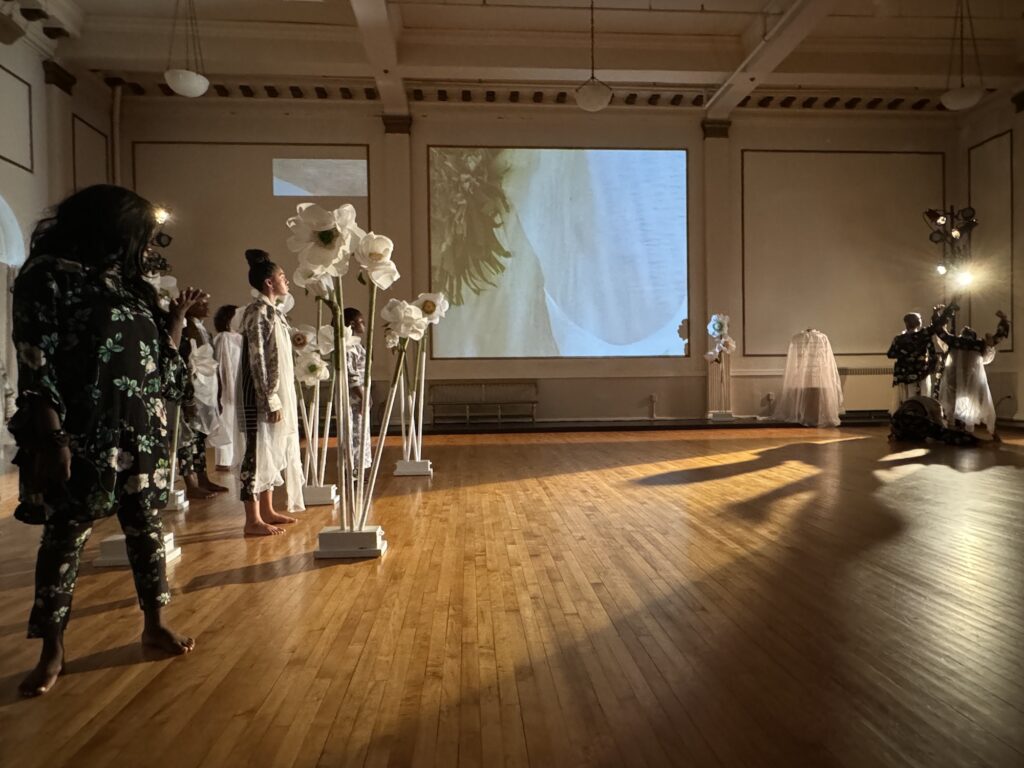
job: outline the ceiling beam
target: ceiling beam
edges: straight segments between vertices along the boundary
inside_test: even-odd
[[[780,63],[799,45],[830,12],[837,0],[795,0],[775,25],[761,35],[761,39],[740,65],[720,86],[708,102],[706,109],[707,118],[719,120],[728,118],[734,108],[755,90],[764,76],[771,74]],[[759,16],[751,25],[757,31],[761,30],[764,20]]]
[[[398,69],[398,50],[396,30],[400,28],[397,15],[392,22],[386,0],[350,0],[351,5],[363,43],[363,48],[374,78],[386,115],[408,115],[409,109],[404,83]]]

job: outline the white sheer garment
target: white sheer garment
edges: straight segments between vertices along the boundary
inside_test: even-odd
[[[844,412],[842,387],[835,359],[827,336],[819,331],[810,329],[793,335],[789,347],[782,390],[776,413],[778,420],[798,423],[808,426],[839,426],[840,414]]]
[[[996,351],[995,347],[987,347],[985,352],[963,349],[951,348],[947,357],[940,386],[939,399],[949,426],[953,428],[955,419],[961,421],[968,432],[972,432],[978,424],[983,424],[991,435],[995,432],[996,413],[985,368],[995,357]]]
[[[294,372],[292,344],[288,326],[280,312],[274,312],[274,330],[278,359],[278,375],[280,384],[276,390],[281,402],[282,420],[272,424],[263,413],[259,414],[256,427],[256,459],[254,492],[258,494],[284,484],[287,492],[287,508],[290,513],[305,510],[303,499],[304,474],[299,442],[298,409]],[[236,458],[240,458],[244,452],[244,436],[240,445],[236,450]]]
[[[236,332],[220,332],[214,339],[213,344],[218,363],[221,403],[221,423],[226,433],[233,437],[238,432],[236,394],[238,383],[242,336]],[[234,465],[234,443],[230,442],[225,445],[216,447],[216,465],[225,467]]]

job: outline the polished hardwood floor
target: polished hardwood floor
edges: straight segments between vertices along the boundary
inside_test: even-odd
[[[374,512],[392,547],[379,561],[315,562],[315,532],[331,518],[326,508],[310,512],[282,538],[244,539],[238,503],[222,498],[165,518],[185,553],[170,573],[175,593],[169,617],[198,640],[195,653],[176,659],[147,659],[137,643],[141,624],[128,571],[83,567],[67,641],[69,666],[53,692],[38,700],[18,700],[15,685],[34,660],[38,645],[23,639],[38,531],[10,519],[14,486],[9,474],[0,484],[0,766],[559,766],[947,767],[1024,766],[1024,439],[978,449],[891,446],[881,428],[469,435],[428,438],[427,453],[437,468],[435,479],[387,478]],[[100,523],[87,550],[87,562],[117,521]]]

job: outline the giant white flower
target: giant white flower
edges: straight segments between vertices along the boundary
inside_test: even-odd
[[[368,278],[381,290],[385,290],[391,286],[400,276],[396,266],[392,261],[388,260],[369,264],[365,269]]]
[[[361,238],[364,233],[356,224],[356,214],[353,206],[346,204],[333,211],[329,211],[314,203],[304,203],[297,206],[297,214],[286,221],[291,233],[287,240],[287,248],[298,255],[300,262],[323,269],[332,268],[340,277],[347,271],[353,237]]]
[[[311,349],[316,347],[317,331],[312,326],[306,325],[298,325],[291,328],[290,334],[293,350],[296,354],[303,354],[309,348]]]
[[[412,303],[420,308],[424,316],[429,324],[437,324],[445,315],[450,306],[449,302],[443,293],[440,292],[436,293],[421,293],[417,299]]]
[[[303,263],[294,271],[292,282],[317,296],[328,298],[333,287],[333,269],[322,269]]]
[[[320,382],[330,379],[330,368],[320,355],[315,350],[300,354],[295,363],[295,377],[303,386],[310,387],[316,386]]]
[[[334,337],[334,328],[330,325],[324,325],[318,331],[316,341],[316,347],[322,355],[329,355],[333,353],[335,348]],[[343,344],[346,349],[353,346],[361,343],[360,338],[352,333],[352,329],[347,326],[342,327],[343,340]]]
[[[179,290],[176,278],[169,275],[147,275],[143,278],[153,286],[157,294],[158,305],[165,311],[169,311],[171,302],[177,298],[179,294]]]
[[[398,299],[390,299],[381,312],[381,318],[387,323],[387,329],[395,333],[401,338],[418,340],[422,338],[429,324],[420,308],[409,302]]]
[[[707,333],[713,338],[718,339],[728,336],[728,326],[730,318],[728,315],[720,314],[713,314],[711,317],[707,326]]]
[[[361,267],[367,268],[372,264],[391,260],[395,244],[388,237],[370,232],[361,237],[355,249],[355,256]]]
[[[735,341],[732,337],[726,336],[718,343],[721,350],[727,354],[731,354],[735,351],[737,346]]]

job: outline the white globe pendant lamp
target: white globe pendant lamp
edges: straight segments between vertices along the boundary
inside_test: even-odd
[[[168,64],[163,78],[172,91],[186,98],[197,98],[206,93],[210,84],[208,78],[202,73],[205,68],[204,64],[195,5],[195,0],[176,0],[168,57]],[[174,51],[179,21],[185,22],[183,35],[185,50],[182,66],[175,66]],[[185,3],[184,19],[181,6]]]
[[[574,90],[574,95],[577,106],[588,112],[597,112],[607,107],[611,102],[613,95],[612,89],[595,75],[595,36],[594,13],[594,0],[590,1],[590,78]]]
[[[940,100],[944,107],[951,111],[962,111],[970,109],[980,102],[985,93],[983,83],[981,66],[970,7],[970,0],[958,0],[950,46],[950,59],[947,77],[947,91],[941,95]],[[970,35],[976,66],[978,81],[978,86],[968,86],[965,81],[965,37],[967,24],[970,28]],[[954,66],[954,62],[957,58],[957,47],[959,63],[959,87],[951,87]]]
[[[164,74],[165,81],[172,91],[182,96],[190,98],[196,98],[206,93],[210,84],[208,79],[203,74],[186,69],[167,69]]]

